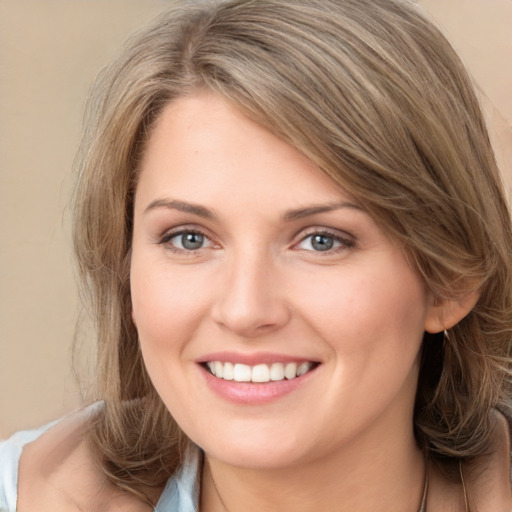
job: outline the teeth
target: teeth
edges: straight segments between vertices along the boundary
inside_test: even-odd
[[[244,382],[265,383],[271,381],[281,381],[285,379],[290,380],[303,375],[312,369],[314,365],[314,362],[294,363],[272,363],[270,366],[266,364],[260,364],[253,366],[238,363],[234,364],[230,362],[211,361],[206,363],[207,367],[214,376],[228,380],[233,380],[239,382]]]
[[[221,362],[217,361],[214,364],[215,371],[215,375],[221,378],[223,378],[223,370],[224,366]]]
[[[250,366],[243,364],[235,364],[233,371],[233,380],[240,382],[250,382],[252,374]],[[220,376],[217,374],[216,372],[216,376]],[[217,361],[216,366],[217,368]],[[223,363],[218,363],[221,364]]]
[[[300,376],[306,373],[311,369],[311,365],[309,362],[305,362],[305,363],[300,364],[297,369],[297,376]]]
[[[280,381],[284,379],[285,375],[284,365],[280,363],[273,363],[270,368],[270,379],[273,381]]]
[[[271,378],[271,371],[269,371],[269,367],[265,364],[261,364],[253,367],[252,370],[252,379],[251,377],[252,382],[268,382]]]
[[[296,377],[297,373],[297,364],[295,363],[287,363],[284,370],[285,377],[288,379],[292,379]]]
[[[233,380],[234,378],[234,367],[232,363],[228,362],[226,362],[225,364],[224,362],[223,374],[222,378],[226,380]]]

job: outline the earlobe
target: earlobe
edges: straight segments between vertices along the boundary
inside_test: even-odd
[[[441,299],[432,297],[432,302],[428,309],[425,324],[425,331],[434,334],[451,328],[464,318],[473,308],[476,304],[479,298],[479,294],[476,290],[452,299]]]

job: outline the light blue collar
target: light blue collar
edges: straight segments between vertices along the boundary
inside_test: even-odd
[[[198,512],[199,506],[200,476],[199,472],[202,459],[202,451],[197,447],[193,446],[186,455],[185,460],[181,468],[174,476],[169,479],[153,512]]]

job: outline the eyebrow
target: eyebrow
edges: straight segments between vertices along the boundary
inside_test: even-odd
[[[322,213],[330,212],[336,210],[344,208],[348,208],[355,209],[360,211],[364,211],[360,205],[354,203],[348,202],[337,202],[332,204],[322,205],[314,205],[302,208],[297,209],[289,210],[283,215],[283,219],[288,222],[298,220],[307,217]]]
[[[209,219],[216,219],[217,217],[212,211],[205,207],[195,204],[178,200],[156,199],[149,204],[144,211],[144,214],[154,209],[159,208],[173,209],[187,213],[191,213],[198,216]]]
[[[144,214],[154,209],[161,208],[172,209],[196,215],[208,219],[217,219],[217,215],[211,210],[203,206],[183,201],[166,199],[156,199],[149,204],[144,211]],[[338,202],[329,204],[313,205],[297,209],[287,210],[282,217],[285,222],[290,222],[318,214],[332,211],[344,208],[349,208],[361,211],[364,211],[360,205],[349,202]]]

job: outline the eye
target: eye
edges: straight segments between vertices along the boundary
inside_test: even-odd
[[[207,247],[211,247],[213,244],[210,239],[200,232],[191,230],[182,230],[182,231],[171,233],[165,236],[161,241],[161,243],[169,246],[173,250],[178,252],[183,251],[196,251]]]
[[[342,249],[353,247],[354,242],[347,237],[345,238],[339,235],[328,232],[315,232],[305,236],[297,245],[298,248],[304,250],[318,252],[333,252]]]
[[[308,238],[308,244],[316,251],[327,251],[333,248],[335,242],[334,237],[323,234],[318,234],[314,235],[310,235]]]

